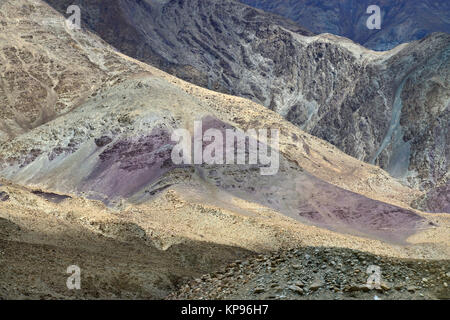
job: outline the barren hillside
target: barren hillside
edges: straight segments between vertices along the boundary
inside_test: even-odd
[[[4,114],[2,120],[9,128],[0,144],[0,298],[35,298],[48,299],[81,298],[163,298],[190,279],[214,272],[237,259],[305,247],[343,249],[373,254],[384,259],[418,259],[435,266],[430,260],[449,260],[449,218],[448,214],[431,214],[412,209],[410,204],[425,194],[403,185],[383,170],[348,155],[329,143],[306,133],[274,111],[252,101],[202,88],[120,53],[88,30],[68,30],[60,14],[42,0],[2,1],[2,72],[6,93],[28,98],[30,107],[21,112],[22,104],[14,98],[7,105],[12,112]],[[279,167],[275,175],[261,176],[261,165],[207,165],[175,165],[170,156],[175,143],[170,138],[176,128],[193,132],[194,120],[201,121],[203,128],[278,129],[280,133],[279,146],[267,144],[279,154]],[[68,291],[66,285],[68,265],[80,265],[84,287],[79,291]],[[43,90],[44,78],[48,91],[40,95],[22,89],[35,84]],[[37,117],[54,106],[54,115],[36,123]],[[30,125],[21,127],[13,112],[22,113]],[[64,95],[57,85],[62,82],[72,85]],[[18,56],[29,56],[29,63],[18,63]],[[432,298],[440,298],[434,291],[426,292]],[[53,103],[46,98],[55,92]],[[261,143],[261,137],[252,136]]]

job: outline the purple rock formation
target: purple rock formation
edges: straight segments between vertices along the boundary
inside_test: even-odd
[[[51,202],[58,204],[67,199],[71,199],[71,197],[66,195],[55,194],[55,193],[44,192],[40,190],[34,190],[36,191],[32,191],[32,193],[41,197]]]
[[[420,228],[426,227],[426,220],[411,211],[368,198],[327,183],[303,171],[298,165],[291,162],[280,155],[280,168],[276,174],[269,176],[262,176],[260,170],[261,164],[199,165],[176,165],[172,162],[171,155],[175,142],[171,141],[171,132],[163,129],[154,129],[150,134],[139,137],[124,137],[109,143],[98,157],[97,164],[89,175],[77,189],[81,192],[87,192],[90,198],[103,200],[107,205],[116,199],[127,199],[142,191],[146,187],[157,182],[168,172],[178,167],[196,167],[194,171],[202,179],[236,197],[262,204],[303,223],[311,224],[340,232],[366,236],[401,243]],[[218,129],[225,136],[225,130],[234,127],[210,116],[202,118],[202,133],[211,128]],[[145,193],[152,195],[169,187],[165,184]],[[448,203],[448,188],[436,193]],[[261,129],[258,123],[253,123],[253,129]],[[203,142],[203,148],[211,142]],[[249,143],[247,139],[246,148],[247,154]]]
[[[99,155],[99,162],[93,171],[80,188],[83,191],[93,191],[104,196],[109,199],[119,197],[126,197],[130,196],[165,173],[173,167],[171,160],[171,151],[174,143],[170,141],[170,135],[167,131],[154,129],[149,135],[134,139],[129,138],[120,140],[114,143]]]

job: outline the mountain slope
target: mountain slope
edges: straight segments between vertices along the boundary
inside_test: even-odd
[[[340,226],[344,229],[385,237],[383,230],[404,226],[405,230],[413,230],[424,221],[413,212],[375,201],[381,200],[406,206],[415,196],[380,169],[357,161],[325,143],[306,134],[275,113],[247,100],[228,96],[202,89],[167,75],[152,67],[138,63],[106,46],[99,50],[96,38],[83,31],[70,33],[62,23],[41,28],[41,35],[50,32],[61,38],[81,39],[89,37],[82,47],[72,47],[65,59],[70,60],[71,55],[81,51],[92,56],[94,61],[102,61],[111,55],[121,63],[116,72],[128,68],[129,74],[108,83],[89,95],[84,102],[52,121],[1,144],[1,172],[4,177],[19,183],[100,200],[109,205],[125,200],[131,203],[143,203],[152,199],[156,186],[175,185],[173,171],[186,171],[187,181],[207,190],[227,193],[242,199],[247,199],[303,221],[307,221],[331,228]],[[194,120],[202,120],[204,130],[211,128],[238,128],[245,131],[250,128],[275,128],[280,130],[280,168],[274,176],[262,177],[254,165],[211,165],[177,166],[171,162],[171,153],[174,143],[169,139],[173,130],[179,128],[192,129]],[[330,194],[348,199],[345,203],[310,200],[321,196],[321,191],[329,189]],[[355,215],[353,211],[362,205],[373,216]],[[2,7],[9,12],[15,12],[16,4],[9,3],[10,7]],[[386,211],[395,218],[391,220],[382,218]],[[293,187],[285,187],[288,179]],[[33,46],[41,46],[42,42],[38,41]],[[408,231],[399,240],[407,238]],[[376,200],[357,195],[367,195]],[[370,224],[365,219],[374,220]]]
[[[434,34],[421,41],[401,46],[389,52],[379,53],[367,50],[346,39],[330,35],[311,36],[308,32],[297,29],[289,22],[233,1],[125,1],[115,0],[107,8],[100,1],[80,1],[84,26],[91,29],[123,52],[201,86],[251,99],[275,111],[302,129],[333,144],[346,153],[361,160],[379,165],[408,185],[427,191],[447,184],[449,146],[448,142],[449,112],[449,64],[450,38],[449,34]],[[63,13],[69,1],[47,1]]]
[[[367,0],[362,1],[348,0],[343,1],[333,0],[313,0],[241,0],[241,2],[266,11],[281,15],[292,20],[316,33],[330,33],[348,38],[370,49],[377,50],[389,50],[400,44],[421,39],[434,32],[450,32],[450,4],[446,2],[411,0],[394,1],[388,0],[373,1]],[[379,5],[381,12],[381,29],[368,30],[366,23],[370,15],[366,12],[369,5]]]
[[[122,74],[126,75],[132,73],[133,65],[120,64],[115,55],[96,56],[93,51],[103,51],[106,44],[99,39],[93,39],[80,32],[77,37],[71,36],[71,31],[66,28],[66,36],[61,39],[52,26],[64,28],[64,18],[48,8],[31,1],[24,2],[19,6],[14,6],[8,1],[1,1],[0,21],[0,100],[3,106],[0,111],[0,141],[7,140],[49,121],[82,103],[87,96],[106,83],[113,82]],[[83,51],[83,47],[86,43],[90,43],[94,50],[90,52]],[[41,24],[47,27],[45,35],[41,31]],[[25,15],[27,19],[19,19]]]
[[[19,48],[24,35],[34,32],[40,36],[29,39],[25,50],[42,55],[57,51],[60,61],[76,61],[81,56],[93,61],[90,77],[104,79],[100,86],[92,89],[82,101],[67,101],[67,110],[51,120],[0,143],[0,297],[48,299],[77,298],[163,298],[186,280],[218,270],[222,265],[260,253],[305,246],[346,248],[391,257],[430,259],[448,259],[448,215],[423,213],[410,208],[408,204],[422,194],[401,184],[379,168],[352,158],[328,143],[306,133],[263,106],[245,99],[210,91],[186,82],[120,53],[86,30],[74,32],[66,29],[62,17],[42,1],[16,0],[3,2],[2,13],[7,27],[4,35],[10,47]],[[170,156],[173,145],[169,137],[175,128],[191,129],[195,119],[203,121],[204,128],[275,128],[280,130],[279,146],[271,146],[280,153],[280,168],[275,176],[260,176],[259,165],[207,165],[175,166]],[[77,264],[82,269],[82,290],[67,291],[67,266]],[[38,60],[33,62],[36,79],[47,73]],[[106,71],[97,66],[103,61],[111,61]],[[30,95],[36,105],[42,97]],[[22,28],[14,28],[16,22],[22,22]],[[73,39],[78,45],[65,45]]]

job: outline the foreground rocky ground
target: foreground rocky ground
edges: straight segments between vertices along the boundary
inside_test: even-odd
[[[185,189],[171,187],[160,193],[152,202],[140,205],[124,205],[120,208],[111,208],[98,201],[35,190],[0,180],[0,299],[104,299],[221,298],[269,299],[302,298],[361,298],[373,299],[373,293],[382,298],[446,298],[449,267],[448,238],[445,233],[450,223],[445,215],[431,219],[437,226],[409,236],[407,244],[395,244],[343,234],[304,224],[263,207],[234,198],[229,201],[236,204],[233,208],[225,208],[208,194],[196,199]],[[384,292],[367,292],[362,286],[367,279],[366,269],[371,264],[380,266],[383,279],[390,289]],[[68,290],[66,269],[73,264],[81,267],[81,290]],[[315,292],[311,286],[315,281],[320,285]]]
[[[270,255],[262,255],[246,260],[239,260],[212,274],[208,274],[184,284],[178,292],[169,295],[167,299],[450,299],[450,260],[431,261],[389,258],[346,249],[326,248],[322,247],[318,248],[309,247],[289,250]],[[370,266],[379,266],[381,271],[381,281],[379,288],[369,288],[366,283],[369,276],[367,272]]]

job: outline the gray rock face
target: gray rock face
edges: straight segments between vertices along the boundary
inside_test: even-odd
[[[120,1],[106,8],[101,1],[80,1],[84,25],[94,30],[107,41],[126,54],[153,64],[182,78],[205,87],[252,99],[279,113],[306,131],[332,143],[347,153],[359,159],[377,164],[412,186],[427,189],[442,181],[448,169],[448,139],[449,64],[450,36],[446,34],[434,34],[420,41],[405,45],[384,53],[377,53],[363,48],[345,39],[330,35],[314,36],[279,17],[267,14],[234,1]],[[63,12],[70,1],[46,1]]]
[[[400,44],[420,39],[433,32],[450,32],[450,2],[425,0],[383,0],[379,1],[365,0],[316,0],[312,1],[306,0],[240,0],[241,2],[263,10],[281,15],[292,20],[316,33],[330,33],[346,37],[373,50],[389,50]],[[368,29],[366,23],[371,14],[367,14],[367,8],[371,5],[379,5],[382,17],[380,29]]]
[[[259,89],[248,85],[242,90],[235,90],[236,82],[241,76],[236,65],[242,64],[245,69],[257,68],[262,61],[254,65],[252,48],[247,48],[256,37],[262,37],[269,27],[280,32],[282,27],[300,34],[312,35],[312,33],[281,17],[265,13],[233,1],[203,1],[199,0],[161,1],[152,0],[138,1],[112,0],[107,7],[102,1],[83,1],[78,1],[81,9],[84,26],[93,30],[109,43],[127,55],[152,64],[183,79],[215,90],[233,94],[242,94],[242,91],[248,91],[247,97],[252,98]],[[66,8],[73,3],[69,0],[63,1],[45,0],[65,15]],[[290,37],[288,32],[283,32],[284,37]],[[264,33],[256,35],[257,29]]]

